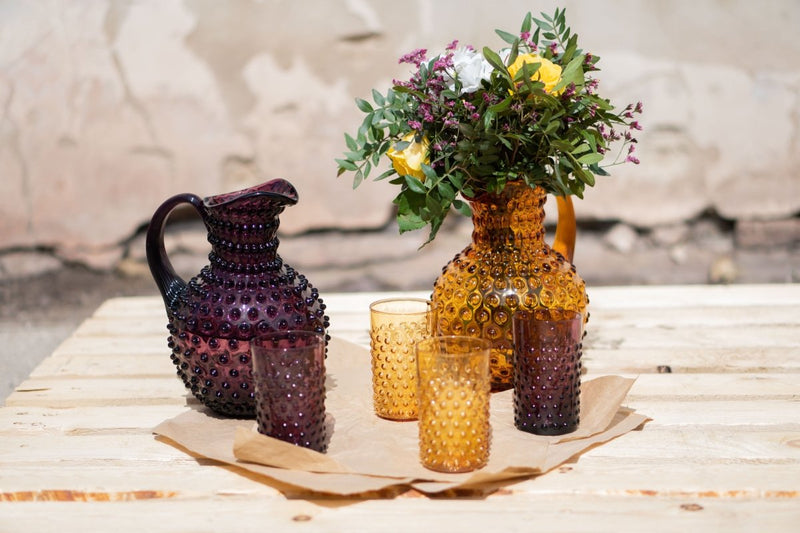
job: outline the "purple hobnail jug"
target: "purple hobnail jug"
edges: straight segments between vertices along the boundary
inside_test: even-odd
[[[297,204],[298,194],[287,180],[277,179],[240,191],[203,198],[187,193],[170,197],[155,211],[147,232],[146,250],[149,267],[164,300],[168,321],[168,345],[179,376],[197,399],[217,413],[230,416],[251,417],[256,413],[250,340],[259,335],[280,330],[308,330],[325,334],[329,323],[319,292],[300,274],[282,260],[277,251],[279,216],[285,206]],[[165,223],[170,213],[181,204],[189,204],[196,209],[206,227],[211,248],[209,264],[187,282],[177,275],[166,254],[163,240]]]

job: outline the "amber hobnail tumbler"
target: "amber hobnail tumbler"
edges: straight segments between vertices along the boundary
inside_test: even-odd
[[[325,337],[315,332],[289,330],[266,334],[255,338],[252,342],[257,425],[260,433],[297,445],[323,452],[327,450],[327,437],[325,425]]]
[[[513,399],[515,426],[520,430],[540,435],[562,435],[576,430],[579,424],[580,406],[580,382],[582,346],[581,342],[583,322],[581,313],[560,309],[538,309],[534,311],[516,312],[513,318],[514,360],[514,388]]]
[[[373,400],[375,413],[380,417],[393,420],[415,420],[417,416],[417,376],[415,344],[430,335],[430,302],[424,299],[410,298],[392,298],[374,301],[370,306],[371,363],[372,368]]]
[[[419,379],[419,442],[421,463],[429,469],[441,472],[468,472],[485,466],[489,457],[491,436],[490,417],[490,372],[489,365],[491,344],[488,340],[463,336],[429,337],[417,344],[417,360]]]

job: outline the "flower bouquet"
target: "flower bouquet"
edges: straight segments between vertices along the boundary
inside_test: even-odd
[[[429,60],[423,48],[402,56],[399,61],[415,68],[408,81],[396,80],[386,94],[372,90],[372,103],[360,98],[355,103],[366,115],[356,135],[344,134],[348,150],[338,162],[338,175],[353,171],[355,188],[379,166],[383,155],[390,157],[392,166],[374,180],[388,179],[401,190],[395,198],[400,233],[430,226],[429,243],[452,208],[468,217],[471,213],[467,200],[485,192],[500,193],[508,182],[522,182],[558,196],[575,195],[582,198],[585,187],[594,185],[596,176],[607,176],[606,167],[625,162],[637,163],[634,132],[642,128],[634,116],[642,111],[641,103],[626,106],[621,112],[598,94],[598,80],[594,77],[599,57],[578,48],[578,36],[566,25],[564,9],[557,9],[553,15],[541,14],[542,20],[526,14],[518,34],[495,30],[506,46],[497,52],[487,47],[480,51],[453,41],[444,52]],[[602,165],[616,140],[620,146],[609,163]]]

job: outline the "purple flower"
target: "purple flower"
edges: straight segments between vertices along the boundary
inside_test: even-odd
[[[398,62],[402,64],[402,63],[406,63],[413,64],[418,68],[426,59],[427,49],[416,49],[411,52],[402,56],[401,57]]]
[[[450,51],[454,51],[457,48],[459,40],[453,40],[446,48],[446,50]]]
[[[413,130],[420,131],[422,130],[422,125],[419,121],[413,120],[409,120],[407,123],[409,127]]]
[[[630,162],[637,165],[641,162],[640,161],[637,157],[630,155],[628,155],[626,159],[626,162]]]
[[[434,62],[433,71],[443,71],[453,66],[453,53],[449,53],[441,56]]]
[[[632,121],[630,124],[630,129],[637,130],[641,130],[643,129],[641,125],[640,125],[638,121]]]

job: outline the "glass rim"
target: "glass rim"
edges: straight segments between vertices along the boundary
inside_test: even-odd
[[[493,345],[492,341],[484,338],[465,335],[433,335],[420,340],[415,343],[416,352],[418,351],[420,345],[427,344],[441,343],[443,341],[466,342],[475,346],[477,350],[471,350],[474,351],[486,349],[486,350],[491,351]],[[441,352],[440,355],[447,357],[462,357],[469,354],[463,353],[454,354],[445,352]]]
[[[370,303],[369,308],[370,312],[373,313],[387,315],[423,315],[429,313],[433,303],[428,299],[413,297],[391,297],[377,300]],[[415,310],[403,311],[380,309],[379,307],[385,304],[394,303],[398,303],[399,302],[406,302],[414,304],[420,303],[425,305],[425,310]]]
[[[562,322],[583,321],[584,313],[576,310],[561,308],[540,308],[536,309],[528,309],[515,311],[512,315],[512,322],[518,321],[535,322]],[[546,311],[550,316],[547,318],[536,318],[536,311]],[[568,315],[562,318],[552,318],[552,312],[560,312]]]
[[[253,337],[250,341],[252,345],[260,346],[264,346],[266,342],[277,340],[289,339],[293,336],[299,338],[315,339],[315,343],[320,343],[324,344],[326,341],[324,333],[310,330],[289,329],[287,330],[277,330],[260,334]],[[287,349],[294,349],[292,348],[284,348]]]

